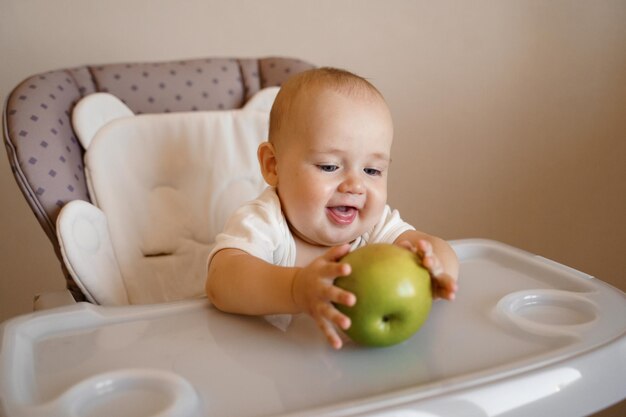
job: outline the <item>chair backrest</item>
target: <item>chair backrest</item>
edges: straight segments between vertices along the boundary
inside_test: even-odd
[[[108,92],[118,97],[136,114],[207,110],[240,109],[249,98],[262,88],[281,85],[291,75],[313,67],[310,63],[290,58],[233,59],[223,58],[207,58],[181,61],[99,65],[57,70],[31,76],[15,87],[8,97],[3,110],[3,135],[12,170],[18,184],[42,227],[51,241],[64,270],[68,288],[77,300],[84,300],[83,295],[70,276],[63,263],[56,235],[55,224],[60,209],[68,202],[74,200],[90,201],[86,183],[83,161],[84,151],[73,130],[71,120],[72,109],[83,96],[96,92]]]

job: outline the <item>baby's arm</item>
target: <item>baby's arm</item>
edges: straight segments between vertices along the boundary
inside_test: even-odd
[[[215,254],[209,267],[206,286],[207,296],[214,306],[225,312],[254,315],[305,312],[312,316],[333,347],[337,349],[343,345],[334,325],[346,330],[350,325],[350,319],[338,311],[332,303],[352,305],[356,302],[356,296],[333,285],[334,278],[350,274],[350,266],[338,262],[349,250],[349,244],[329,249],[325,254],[314,260],[304,268],[275,266],[238,249],[224,249]]]
[[[236,249],[223,249],[214,255],[209,266],[206,284],[206,293],[212,304],[219,309],[226,312],[253,315],[275,314],[282,313],[298,313],[297,308],[291,297],[291,285],[298,268],[279,267],[268,263],[243,251]]]
[[[411,230],[403,233],[396,239],[394,243],[402,246],[418,254],[422,261],[424,267],[428,269],[433,279],[433,296],[436,298],[441,298],[453,300],[458,289],[457,282],[459,270],[459,263],[456,254],[452,248],[445,240],[417,231]]]

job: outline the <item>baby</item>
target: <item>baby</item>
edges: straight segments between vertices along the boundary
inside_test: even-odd
[[[337,329],[349,329],[351,320],[335,308],[333,303],[351,306],[358,302],[355,295],[332,285],[336,277],[350,275],[350,265],[341,262],[341,258],[352,250],[370,243],[394,243],[416,253],[432,276],[434,297],[452,300],[457,289],[458,261],[453,249],[443,240],[417,231],[387,205],[387,184],[393,129],[390,112],[380,92],[366,80],[347,71],[321,67],[298,74],[288,80],[278,93],[270,114],[269,140],[258,147],[258,157],[262,174],[269,187],[255,200],[244,205],[230,217],[223,233],[217,236],[215,249],[210,253],[206,290],[209,299],[215,307],[226,312],[254,315],[304,312],[312,316],[334,349],[342,348],[342,340]]]

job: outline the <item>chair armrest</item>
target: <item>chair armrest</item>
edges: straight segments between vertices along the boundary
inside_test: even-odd
[[[57,234],[64,263],[70,273],[89,301],[99,304],[110,305],[125,305],[129,304],[127,293],[110,238],[107,221],[104,213],[97,207],[87,202],[80,200],[74,200],[63,207],[57,219]]]

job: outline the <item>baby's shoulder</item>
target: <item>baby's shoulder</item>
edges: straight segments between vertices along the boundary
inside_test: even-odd
[[[267,187],[261,194],[254,199],[242,204],[234,213],[233,217],[238,222],[259,222],[269,223],[273,224],[282,223],[284,216],[282,212],[280,201],[276,192],[272,187]]]

